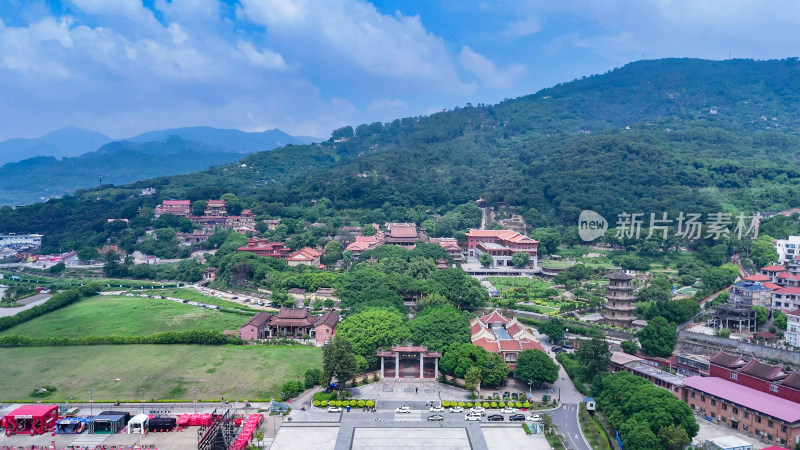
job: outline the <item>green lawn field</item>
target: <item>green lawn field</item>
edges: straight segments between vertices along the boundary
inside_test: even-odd
[[[244,399],[246,390],[248,399],[278,397],[284,382],[302,378],[307,369],[322,367],[322,349],[309,346],[242,346],[156,345],[99,345],[94,346],[14,348],[0,348],[0,361],[3,361],[3,375],[0,379],[0,401],[33,401],[31,393],[37,386],[48,385],[58,388],[55,393],[43,399],[43,402],[83,401],[88,401],[88,389],[94,388],[94,402],[121,400],[141,401],[140,388],[144,387],[146,400],[173,399],[193,400],[192,387],[199,388],[198,399]]]
[[[15,334],[39,338],[62,337],[80,337],[90,335],[149,335],[163,331],[207,330],[236,330],[247,321],[248,317],[243,315],[212,310],[166,300],[136,297],[114,296],[94,296],[53,312],[44,315],[4,331],[0,335]]]

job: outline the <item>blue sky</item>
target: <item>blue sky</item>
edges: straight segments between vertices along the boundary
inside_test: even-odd
[[[637,59],[675,57],[772,59],[799,56],[800,2],[783,0],[760,2],[737,0],[571,0],[529,1],[411,0],[405,1],[319,0],[65,0],[60,1],[0,0],[0,140],[15,137],[34,137],[64,126],[79,125],[120,139],[153,129],[200,125],[256,131],[278,128],[293,134],[326,137],[336,127],[425,114],[470,103],[495,103],[585,75],[604,72]]]

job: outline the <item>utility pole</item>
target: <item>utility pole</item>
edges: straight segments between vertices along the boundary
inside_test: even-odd
[[[145,398],[146,388],[142,387],[140,390],[140,392],[142,399],[142,412],[144,415],[145,407]]]
[[[197,387],[193,387],[192,390],[194,394],[194,412],[197,413],[197,397],[198,391],[199,391]]]

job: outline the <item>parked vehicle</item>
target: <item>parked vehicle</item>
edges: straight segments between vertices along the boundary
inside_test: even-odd
[[[437,415],[432,415],[427,418],[428,421],[443,421],[444,419],[442,415],[441,415],[435,414]]]
[[[524,414],[514,414],[509,417],[509,421],[512,421],[521,422],[526,420],[526,418]]]
[[[481,413],[485,413],[485,408],[481,406],[475,406],[470,409],[471,412]]]
[[[411,413],[410,407],[404,405],[396,409],[395,413]]]
[[[331,413],[340,413],[342,412],[342,408],[340,407],[331,406],[328,408],[328,412]]]
[[[459,406],[457,406],[449,408],[449,412],[452,413],[460,413],[464,412],[464,408]]]
[[[440,406],[434,406],[430,407],[430,412],[444,412],[444,407]]]
[[[482,416],[480,413],[470,413],[465,415],[465,421],[480,421]]]
[[[494,415],[489,415],[487,418],[488,421],[503,421],[505,420],[504,416],[503,416],[499,414],[492,414]]]
[[[562,353],[567,352],[567,350],[559,347],[557,350],[553,350],[554,353],[558,354]]]
[[[502,414],[513,414],[517,412],[517,409],[515,408],[509,407],[505,407],[498,411]]]
[[[560,346],[554,346],[550,349],[554,352],[558,352],[557,351],[562,349],[562,347]]]
[[[542,420],[540,415],[538,414],[533,414],[527,418],[527,421],[532,422],[539,422]]]
[[[506,400],[510,398],[510,392],[506,391],[507,392],[504,392],[502,397],[505,401]]]

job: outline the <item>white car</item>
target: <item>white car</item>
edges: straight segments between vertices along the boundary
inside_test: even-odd
[[[527,417],[527,421],[532,422],[540,422],[541,420],[541,416],[537,414],[533,414],[533,415]]]
[[[464,408],[460,406],[457,406],[449,408],[449,412],[452,413],[460,413],[464,412]]]
[[[444,412],[444,407],[440,406],[434,406],[430,407],[430,412]]]
[[[485,408],[481,406],[475,406],[470,409],[471,412],[480,413],[485,413]]]
[[[470,413],[465,415],[465,421],[480,421],[482,416],[481,415],[480,413]]]
[[[517,409],[509,407],[505,407],[498,411],[502,414],[513,414],[517,412]]]
[[[331,413],[340,413],[342,412],[342,408],[340,407],[339,407],[332,406],[328,407],[328,412]]]
[[[411,413],[410,407],[406,406],[401,406],[394,411],[397,413]]]

